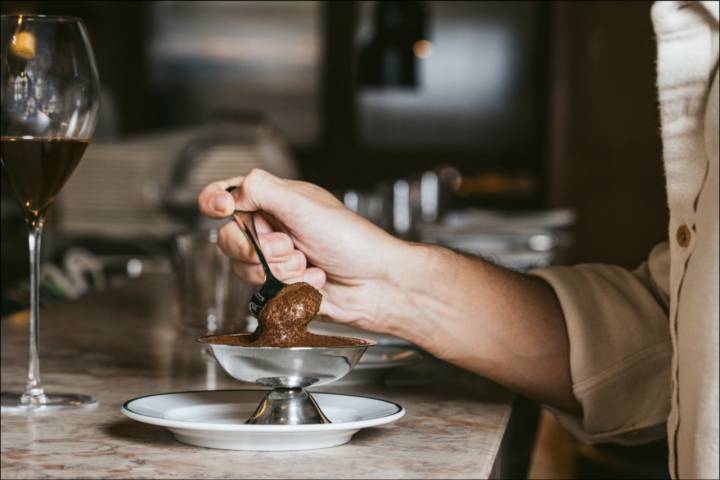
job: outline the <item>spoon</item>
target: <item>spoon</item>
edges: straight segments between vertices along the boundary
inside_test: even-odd
[[[254,294],[249,302],[249,309],[252,315],[259,319],[260,313],[265,304],[277,295],[286,285],[273,275],[260,247],[251,212],[236,210],[233,215],[234,219],[241,227],[245,235],[252,245],[259,259],[265,274],[266,278],[264,283],[258,291]],[[237,187],[231,186],[225,190],[230,193]]]

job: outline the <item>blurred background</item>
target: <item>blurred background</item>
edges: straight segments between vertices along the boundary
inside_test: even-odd
[[[4,1],[2,13],[73,14],[85,19],[95,51],[103,90],[100,124],[91,146],[51,212],[44,248],[43,302],[67,300],[149,272],[170,270],[178,234],[214,227],[196,214],[194,197],[204,184],[261,167],[280,175],[308,180],[331,190],[351,208],[398,236],[462,249],[519,270],[560,263],[603,262],[635,268],[666,235],[667,216],[655,89],[655,49],[648,2],[313,2],[124,2]],[[630,449],[578,446],[548,417],[542,417],[530,476],[607,477],[637,468],[644,476],[663,475],[664,454],[658,446]],[[2,193],[2,314],[26,307],[27,238],[21,214],[4,183]]]

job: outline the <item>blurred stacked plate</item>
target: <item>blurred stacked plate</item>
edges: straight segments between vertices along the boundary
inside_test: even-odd
[[[410,347],[414,344],[400,338],[390,335],[376,333],[363,330],[347,325],[325,320],[321,317],[310,323],[309,328],[313,333],[325,335],[344,336],[358,337],[367,339],[376,342],[378,346],[391,347]]]
[[[562,263],[573,241],[571,230],[575,220],[574,212],[565,209],[522,212],[514,212],[468,209],[468,210],[448,212],[440,223],[420,225],[419,230],[420,241],[446,246],[473,255],[478,255],[507,268],[522,271]]]
[[[397,337],[360,330],[351,326],[322,320],[316,320],[310,323],[309,329],[314,333],[326,335],[359,337],[376,341],[377,345],[369,348],[351,373],[336,383],[340,385],[350,385],[379,382],[389,372],[394,369],[414,364],[423,359],[423,355],[418,348],[411,343]]]

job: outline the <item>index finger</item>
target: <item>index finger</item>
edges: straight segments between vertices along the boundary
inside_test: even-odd
[[[235,199],[226,189],[230,187],[236,187],[240,185],[245,177],[240,176],[224,180],[211,183],[204,188],[198,196],[198,205],[199,209],[203,214],[212,218],[225,218],[231,215],[235,209]]]

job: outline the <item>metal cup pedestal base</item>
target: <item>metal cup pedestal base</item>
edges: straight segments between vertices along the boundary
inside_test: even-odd
[[[250,424],[273,424],[290,425],[331,423],[323,413],[310,393],[301,388],[277,388],[270,391],[263,399],[254,413],[245,423]]]
[[[314,424],[331,423],[319,408],[309,392],[304,388],[327,384],[337,380],[348,374],[357,363],[368,348],[376,343],[368,340],[359,345],[350,344],[338,347],[258,347],[226,344],[223,340],[233,336],[247,336],[248,334],[200,337],[198,341],[207,344],[211,349],[216,360],[229,375],[238,380],[272,388],[246,423],[251,424],[279,425]]]

